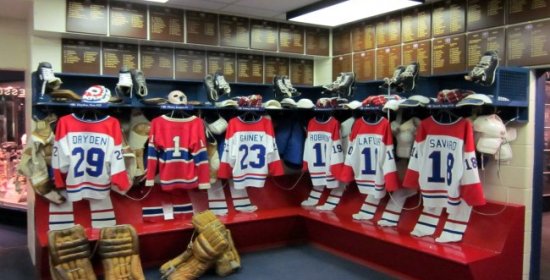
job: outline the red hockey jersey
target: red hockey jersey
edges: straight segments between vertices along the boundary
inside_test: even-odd
[[[194,116],[186,118],[173,118],[163,115],[152,120],[149,138],[147,161],[146,186],[153,186],[157,170],[160,178],[160,184],[163,190],[168,191],[176,189],[191,189],[199,187],[206,188],[210,187],[209,180],[209,168],[206,144],[205,128],[202,120]]]
[[[385,197],[386,191],[394,191],[400,186],[396,168],[395,157],[393,151],[394,147],[392,134],[389,121],[382,117],[377,123],[368,123],[362,118],[358,118],[354,124],[349,138],[350,144],[345,159],[345,163],[339,178],[345,182],[349,182],[355,179],[359,191],[363,194],[367,194],[374,195],[375,199]]]
[[[234,186],[237,189],[242,189],[246,187],[263,187],[268,174],[275,176],[279,176],[284,174],[282,163],[280,160],[274,136],[272,121],[262,116],[258,121],[250,122],[246,122],[237,117],[229,121],[226,133],[224,148],[221,158],[218,174],[218,178],[233,178]]]
[[[403,185],[410,188],[420,188],[424,206],[431,207],[446,207],[451,210],[464,201],[469,205],[481,205],[485,203],[485,199],[479,177],[475,152],[473,129],[470,121],[462,118],[450,124],[440,123],[430,117],[422,121],[417,131],[416,138],[411,152],[411,156]]]
[[[328,188],[335,188],[339,186],[339,182],[336,180],[335,175],[340,173],[344,161],[343,154],[343,150],[340,135],[340,124],[335,118],[331,117],[326,121],[320,122],[314,118],[309,121],[307,131],[307,135],[304,148],[303,163],[303,171],[309,170],[313,186],[325,186]]]
[[[66,187],[69,201],[77,201],[83,199],[105,199],[109,194],[111,183],[117,185],[121,191],[127,190],[130,186],[124,163],[122,151],[122,134],[119,121],[115,118],[108,116],[95,121],[81,119],[72,114],[61,117],[57,123],[54,146],[52,156],[52,162],[55,184],[58,188]]]

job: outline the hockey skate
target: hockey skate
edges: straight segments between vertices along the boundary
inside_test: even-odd
[[[498,67],[499,63],[498,51],[487,51],[481,58],[478,64],[472,69],[468,75],[464,76],[465,80],[472,81],[479,84],[483,86],[490,86],[494,83],[496,71]]]
[[[401,86],[405,91],[410,91],[414,89],[419,70],[419,63],[417,62],[411,62],[413,63],[409,64],[399,76],[399,83],[396,83],[397,86]]]
[[[204,79],[204,84],[206,91],[208,100],[213,103],[217,101],[219,97],[218,94],[217,90],[215,89],[214,82],[214,78],[211,74],[207,74]]]
[[[346,73],[341,73],[343,74],[341,79],[337,90],[338,96],[340,98],[348,98],[353,96],[354,87],[355,83],[355,73],[353,72],[344,72]]]
[[[277,75],[273,77],[273,81],[275,97],[277,100],[281,100],[285,98],[290,98],[292,94],[291,93],[284,82],[282,76]]]
[[[115,88],[115,94],[118,96],[131,96],[133,87],[132,76],[129,70],[126,66],[124,66],[120,69],[119,74],[119,79],[117,84]]]
[[[62,83],[60,78],[55,77],[54,72],[52,66],[49,62],[40,62],[38,66],[37,72],[38,78],[42,83],[41,88],[41,97],[47,92],[51,92],[51,91],[59,89]]]
[[[131,72],[132,80],[135,92],[137,96],[142,98],[148,95],[148,90],[144,74],[141,70],[137,69],[138,70],[132,70]]]
[[[401,74],[405,71],[405,67],[403,66],[398,66],[394,71],[393,76],[390,78],[384,78],[384,84],[381,85],[381,88],[388,89],[388,87],[392,89],[394,89],[398,92],[402,92],[402,88],[399,86],[401,83]]]
[[[331,96],[333,96],[337,94],[338,93],[336,93],[340,86],[344,73],[340,73],[336,78],[336,80],[330,84],[326,85],[325,85],[322,87],[326,90],[321,93],[323,94],[331,94]]]
[[[289,77],[285,75],[286,76],[282,76],[282,79],[284,84],[290,93],[292,97],[297,97],[301,95],[301,93],[296,90],[293,86],[291,82]]]
[[[230,94],[231,90],[230,86],[225,79],[222,73],[218,72],[217,71],[214,75],[214,85],[217,90],[219,95]]]

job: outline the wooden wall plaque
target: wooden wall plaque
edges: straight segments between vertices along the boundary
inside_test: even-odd
[[[394,14],[392,15],[388,15],[378,20],[376,24],[376,41],[377,47],[383,47],[395,45],[401,43],[401,18],[400,14]]]
[[[402,31],[401,29],[403,43],[423,40],[431,38],[431,10],[429,6],[421,6],[423,7],[414,8],[404,11],[402,17]]]
[[[333,29],[333,45],[332,43],[333,51],[333,55],[338,55],[350,53],[352,52],[351,43],[351,38],[350,27],[346,26],[344,27],[338,27]]]
[[[481,57],[486,51],[491,50],[497,51],[501,59],[503,64],[505,56],[505,31],[503,27],[494,29],[470,33],[467,36],[467,68],[471,69],[479,62]]]
[[[301,59],[291,59],[291,82],[296,85],[300,85],[311,86],[313,85],[313,64],[314,66],[313,60]]]
[[[508,24],[512,24],[546,18],[550,17],[550,0],[509,0],[508,15]]]
[[[186,42],[192,44],[219,45],[218,30],[218,15],[216,14],[193,11],[185,11],[186,31]]]
[[[100,70],[100,43],[96,42],[79,40],[63,39],[62,42],[62,72],[82,73],[91,74],[99,74]]]
[[[543,65],[550,64],[550,20],[546,20],[507,28],[507,51],[507,66],[520,66]]]
[[[103,49],[102,47],[103,57],[103,75],[118,75],[119,71],[122,66],[125,66],[129,69],[138,69],[138,49],[137,45],[133,45],[112,43],[103,43]]]
[[[306,54],[308,55],[329,56],[329,30],[321,28],[306,28]]]
[[[141,69],[144,73],[146,77],[155,78],[173,78],[174,64],[173,66],[174,54],[174,50],[171,48],[163,48],[151,46],[140,46],[141,64]]]
[[[149,13],[150,31],[149,36],[151,40],[169,41],[178,42],[183,42],[184,38],[183,33],[183,10],[175,9],[166,7],[150,6]]]
[[[237,82],[254,83],[263,83],[263,58],[261,55],[239,54],[237,56]]]
[[[332,64],[332,72],[333,80],[335,80],[338,75],[342,72],[349,72],[353,71],[352,64],[352,56],[351,54],[349,55],[345,55],[341,56],[333,57]]]
[[[356,75],[356,81],[368,81],[375,80],[375,50],[369,50],[367,51],[360,52],[358,53],[354,53],[353,58],[353,68]]]
[[[265,75],[264,84],[273,84],[273,78],[277,75],[284,75],[289,76],[289,62],[290,62],[288,58],[278,57],[273,57],[267,56],[264,58],[265,62]]]
[[[259,20],[251,20],[250,25],[251,32],[250,39],[250,47],[254,49],[264,50],[271,51],[277,51],[278,43],[278,25],[276,22],[272,22]]]
[[[302,54],[304,53],[304,40],[305,36],[303,27],[291,24],[287,24],[279,23],[279,52],[297,53]]]
[[[225,15],[219,15],[220,36],[220,40],[221,46],[243,48],[249,48],[250,42],[250,32],[249,19],[241,17]]]
[[[431,75],[431,40],[426,40],[424,41],[416,42],[403,45],[403,65],[408,65],[413,62],[418,62],[420,66],[419,69],[419,75]]]
[[[466,63],[465,35],[458,35],[444,38],[438,38],[433,41],[432,64],[432,71],[433,75],[437,75],[455,73],[466,71]]]
[[[402,64],[401,59],[401,46],[392,46],[394,47],[379,48],[376,52],[376,79],[381,80],[387,77],[392,77],[394,71],[398,66]]]
[[[138,4],[114,1],[115,2],[110,2],[110,35],[113,36],[125,37],[143,39],[147,39],[147,6]]]
[[[467,30],[470,31],[488,28],[498,26],[504,25],[505,8],[506,0],[469,0],[467,10]]]
[[[364,21],[354,25],[352,28],[352,39],[353,51],[356,52],[360,51],[373,49],[375,46],[376,33],[375,32],[375,24]]]
[[[213,74],[219,71],[223,73],[224,77],[227,82],[236,82],[236,74],[235,55],[234,53],[212,52],[208,52],[207,57],[207,64],[208,74]]]
[[[458,0],[445,0],[433,4],[432,17],[432,33],[433,37],[445,36],[453,34],[462,33],[465,31],[466,1]]]
[[[107,0],[67,0],[66,21],[66,30],[69,32],[77,32],[94,34],[105,35],[107,34]]]
[[[175,49],[175,79],[180,80],[203,80],[206,74],[206,51],[191,50],[187,50]]]

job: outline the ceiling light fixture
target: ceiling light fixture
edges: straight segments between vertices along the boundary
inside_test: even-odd
[[[162,3],[166,3],[170,0],[145,0],[143,1],[150,2]]]
[[[362,19],[379,15],[417,5],[421,4],[425,1],[403,0],[326,0],[316,2],[306,6],[287,12],[287,20],[306,23],[333,27]]]

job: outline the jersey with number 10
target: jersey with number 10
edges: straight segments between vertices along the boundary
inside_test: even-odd
[[[186,118],[173,118],[163,115],[152,120],[151,125],[147,155],[147,163],[146,186],[153,186],[155,177],[157,170],[159,175],[161,188],[165,191],[170,191],[178,189],[193,189],[199,187],[209,187],[209,170],[208,157],[206,149],[206,141],[205,130],[203,122],[200,118],[193,116]]]
[[[52,158],[52,165],[55,183],[58,188],[66,187],[69,201],[78,201],[82,199],[105,199],[108,195],[112,184],[118,186],[120,190],[126,190],[131,186],[127,176],[122,153],[122,134],[119,121],[109,116],[99,120],[93,121],[81,119],[72,114],[61,117],[57,123],[54,147]]]
[[[307,131],[307,135],[304,147],[303,165],[303,169],[309,171],[313,186],[325,186],[328,188],[337,188],[340,184],[336,179],[335,175],[340,173],[343,163],[343,151],[340,134],[340,124],[335,118],[331,117],[326,121],[320,122],[314,118],[309,121]]]
[[[424,207],[445,207],[452,211],[464,201],[471,206],[484,204],[485,200],[482,187],[480,182],[475,153],[473,130],[470,121],[461,118],[451,124],[439,123],[430,117],[421,122],[417,132],[404,182],[404,187],[420,188]]]
[[[220,161],[220,167],[218,171],[218,177],[228,179],[232,177],[235,189],[243,189],[246,187],[256,187],[260,188],[264,186],[267,175],[278,176],[285,174],[280,160],[275,140],[272,121],[262,116],[258,121],[246,122],[235,116],[229,121],[226,133],[224,149]]]
[[[386,190],[393,191],[400,187],[396,168],[395,157],[393,153],[393,140],[389,121],[382,117],[377,123],[368,123],[362,118],[358,118],[354,124],[349,139],[350,143],[348,149],[345,160],[345,164],[340,175],[341,180],[345,182],[349,182],[355,179],[359,191],[363,194],[373,195],[375,198],[380,199],[386,195]]]

